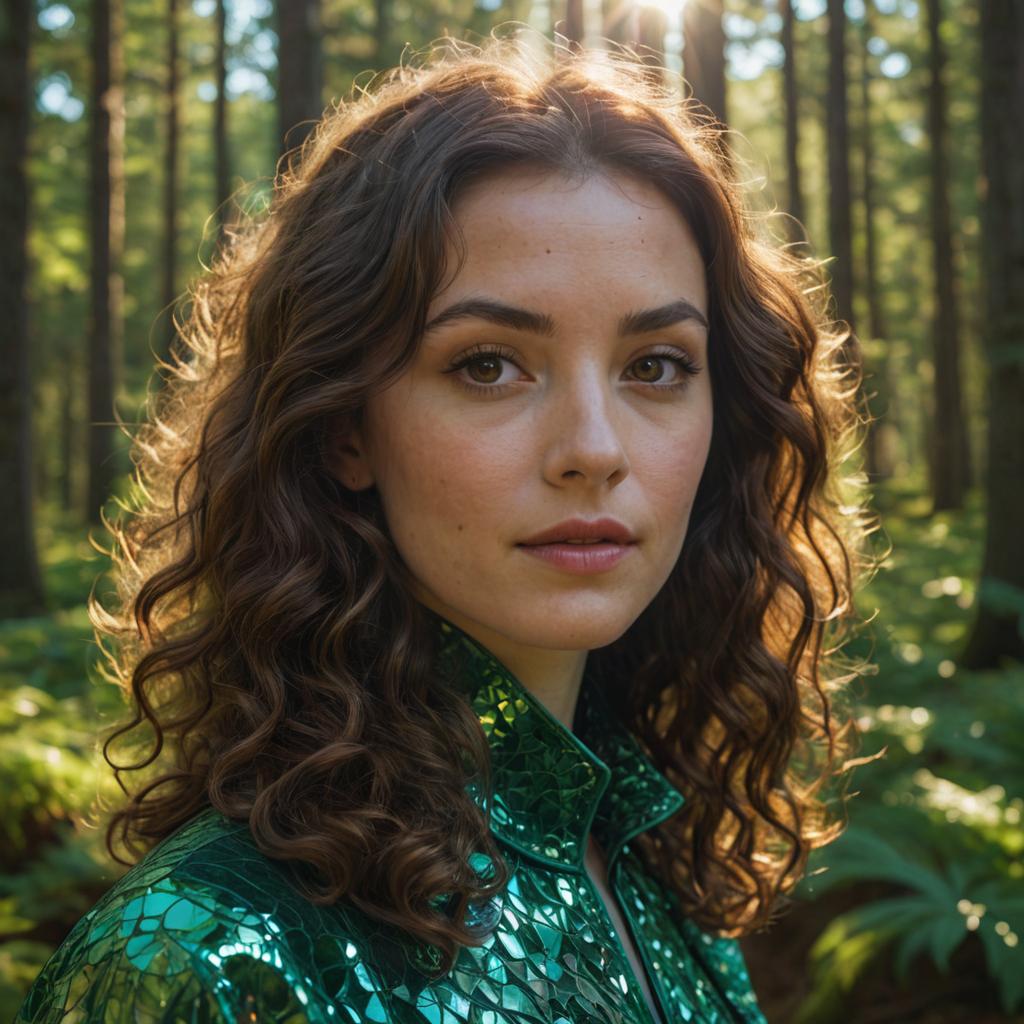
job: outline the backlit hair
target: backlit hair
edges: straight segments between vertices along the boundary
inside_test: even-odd
[[[303,892],[318,904],[344,899],[441,951],[446,970],[462,944],[481,941],[464,923],[467,905],[504,887],[508,868],[467,785],[476,775],[489,785],[488,744],[466,699],[432,673],[435,638],[389,534],[376,491],[351,492],[328,471],[326,453],[338,424],[358,422],[367,396],[400,376],[416,354],[429,304],[446,279],[445,244],[461,245],[451,207],[466,185],[508,168],[547,169],[577,180],[605,172],[631,175],[653,184],[684,215],[700,248],[708,280],[713,437],[680,557],[660,593],[618,641],[590,655],[617,684],[608,696],[657,766],[688,797],[681,813],[633,842],[697,923],[722,934],[742,935],[764,925],[804,872],[808,851],[832,840],[844,826],[827,794],[855,745],[856,729],[841,708],[858,668],[837,663],[870,533],[843,460],[858,442],[857,365],[842,360],[846,332],[827,318],[821,269],[770,240],[750,212],[713,128],[625,53],[529,49],[514,35],[492,35],[479,46],[446,38],[331,108],[293,159],[281,165],[267,210],[241,224],[191,291],[191,309],[180,329],[185,351],[133,438],[134,494],[112,529],[116,608],[90,600],[90,616],[106,655],[104,674],[123,689],[133,713],[104,740],[103,751],[127,797],[107,823],[107,846],[116,860],[115,835],[134,858],[208,805],[248,824],[263,853],[299,866]],[[477,851],[491,856],[498,868],[487,882],[468,867]],[[131,764],[110,757],[117,740],[141,752]]]

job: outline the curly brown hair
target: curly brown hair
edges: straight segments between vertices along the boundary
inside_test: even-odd
[[[624,635],[590,656],[628,683],[609,695],[647,753],[688,799],[680,813],[637,840],[647,863],[699,924],[723,934],[744,934],[766,924],[804,872],[809,851],[834,839],[844,827],[822,787],[843,776],[858,735],[851,716],[837,713],[860,667],[836,664],[854,617],[853,590],[868,569],[867,522],[854,473],[842,474],[844,459],[859,445],[858,364],[844,357],[850,332],[828,318],[821,266],[759,232],[715,128],[625,52],[532,52],[518,36],[491,35],[481,46],[445,38],[328,111],[300,151],[280,166],[268,210],[234,230],[209,270],[190,287],[191,310],[179,327],[184,348],[132,440],[134,499],[110,522],[116,609],[90,598],[90,615],[105,658],[100,673],[121,687],[133,711],[103,742],[103,754],[128,800],[111,814],[105,842],[115,860],[115,833],[133,858],[208,806],[247,823],[261,852],[299,867],[302,892],[317,904],[344,900],[441,951],[448,971],[460,946],[481,941],[464,920],[467,906],[502,889],[509,872],[468,783],[490,783],[487,742],[466,698],[434,674],[435,632],[393,544],[375,490],[351,492],[328,471],[326,449],[339,424],[358,422],[367,395],[391,382],[412,361],[456,231],[451,208],[462,187],[492,170],[529,165],[580,177],[606,170],[624,171],[653,183],[683,213],[699,245],[708,276],[714,435],[680,558],[661,591]],[[133,763],[116,764],[109,751],[116,739],[142,751]],[[473,853],[486,853],[497,868],[486,881],[468,867]],[[132,794],[121,779],[124,772],[140,773]]]

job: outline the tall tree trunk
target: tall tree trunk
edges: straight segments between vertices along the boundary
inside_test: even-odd
[[[656,85],[664,85],[665,51],[664,47],[667,28],[667,16],[661,8],[645,5],[640,8],[638,29],[640,49],[640,53],[651,81]]]
[[[630,45],[635,43],[639,35],[637,22],[637,6],[628,0],[602,0],[602,28],[601,35],[615,43]]]
[[[722,18],[723,12],[722,0],[690,0],[683,9],[683,74],[693,97],[705,105],[723,125],[727,123],[726,107],[725,59],[724,55],[725,37]]]
[[[850,325],[850,335],[842,349],[850,366],[861,367],[860,347],[855,332],[853,312],[852,199],[849,152],[848,111],[844,0],[828,0],[829,83],[827,101],[827,134],[829,199],[828,207],[830,248],[834,261],[831,266],[831,291],[835,300],[837,317]]]
[[[570,52],[578,52],[582,47],[584,36],[584,15],[583,0],[565,0],[565,18],[556,22],[556,30],[566,38]]]
[[[322,60],[319,40],[320,8],[319,0],[277,0],[277,11],[279,44],[278,57],[278,136],[283,154],[300,145],[322,116]]]
[[[233,220],[229,207],[230,193],[230,156],[228,136],[226,83],[227,71],[226,18],[226,0],[217,0],[216,15],[216,33],[215,72],[217,92],[214,110],[214,140],[216,204],[220,229],[220,237],[223,241],[225,229]]]
[[[390,40],[390,28],[391,22],[389,4],[389,0],[374,0],[375,22],[375,40],[374,44],[375,54],[375,67],[382,70],[389,62]]]
[[[981,122],[984,189],[982,195],[982,257],[985,294],[985,344],[988,367],[988,455],[986,475],[987,523],[977,615],[961,661],[970,668],[998,667],[1004,658],[1024,659],[1024,546],[1020,541],[1019,514],[1024,505],[1024,333],[1024,155],[1018,121],[1007,112],[1024,110],[1024,9],[1018,0],[988,0],[980,6],[981,40]]]
[[[27,212],[29,193],[26,169],[30,105],[29,44],[33,5],[31,0],[8,0],[0,26],[0,135],[5,143],[0,149],[0,179],[5,183],[0,193],[0,297],[6,320],[5,329],[0,332],[0,479],[4,482],[0,499],[0,617],[35,615],[46,609],[34,535],[31,417],[27,294],[28,272],[27,243]]]
[[[872,338],[882,339],[888,336],[878,278],[877,257],[877,239],[875,227],[876,200],[875,195],[875,161],[873,115],[871,96],[871,71],[867,44],[872,34],[872,0],[866,0],[862,52],[861,75],[863,186],[865,243],[865,277],[869,332]]]
[[[866,0],[861,43],[861,65],[860,69],[862,132],[861,136],[863,209],[865,240],[865,282],[869,335],[873,342],[871,350],[871,377],[867,389],[875,393],[868,403],[873,418],[868,428],[865,441],[865,470],[872,481],[891,477],[893,468],[880,443],[883,436],[879,429],[885,425],[889,410],[890,389],[889,384],[890,369],[887,356],[888,346],[880,343],[888,337],[878,276],[875,213],[876,208],[875,187],[873,109],[871,99],[871,70],[868,43],[873,33],[872,0]]]
[[[789,223],[789,236],[793,242],[806,242],[806,233],[804,225],[805,215],[799,158],[799,112],[795,38],[795,17],[792,0],[782,0],[782,43],[784,55],[783,81],[785,123],[785,145],[788,193],[788,211],[792,219]]]
[[[944,74],[946,55],[940,32],[943,16],[941,0],[926,0],[930,81],[928,96],[928,126],[931,143],[931,219],[935,296],[935,317],[933,325],[934,403],[931,432],[932,501],[934,510],[962,508],[965,492],[970,484],[969,454],[964,403],[961,386],[959,320],[950,211],[947,107]]]
[[[124,234],[124,105],[122,39],[122,0],[92,0],[92,48],[93,56],[92,111],[90,127],[91,173],[90,177],[91,291],[91,315],[88,352],[89,423],[87,513],[91,524],[101,525],[100,511],[112,492],[117,470],[114,460],[114,403],[118,385],[123,333],[121,260]]]
[[[63,509],[74,516],[78,510],[76,481],[77,477],[76,468],[79,463],[78,426],[76,419],[76,405],[81,376],[80,369],[80,354],[76,347],[68,350],[64,357],[66,361],[61,382],[60,439],[60,462],[61,466],[60,497]]]
[[[174,323],[174,308],[177,298],[176,275],[178,223],[180,108],[179,61],[179,13],[178,0],[167,0],[167,70],[165,100],[166,106],[166,145],[164,191],[163,260],[163,330],[165,359],[171,354],[177,332]]]

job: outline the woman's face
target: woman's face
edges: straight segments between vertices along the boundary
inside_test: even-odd
[[[554,174],[517,170],[493,174],[465,191],[452,207],[469,247],[466,262],[452,283],[429,305],[427,330],[414,362],[394,384],[369,399],[362,429],[341,454],[340,477],[356,490],[376,483],[393,541],[415,579],[419,599],[497,651],[525,648],[583,652],[614,642],[637,619],[668,578],[682,547],[693,501],[708,453],[712,429],[712,396],[707,367],[707,300],[703,262],[687,222],[654,187],[628,176],[592,177],[579,187]],[[553,564],[520,546],[524,539],[570,518],[613,517],[637,538],[613,566],[583,575]],[[451,315],[449,311],[470,300],[510,309],[499,321],[477,314]],[[672,356],[701,368],[692,377]],[[637,321],[637,314],[662,307],[673,308]]]

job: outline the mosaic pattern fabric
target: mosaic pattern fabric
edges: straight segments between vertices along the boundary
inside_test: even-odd
[[[683,916],[675,896],[660,889],[630,845],[632,838],[676,813],[685,799],[651,764],[628,733],[614,721],[598,688],[585,678],[574,733],[564,727],[486,649],[448,621],[440,618],[440,667],[465,688],[490,742],[494,792],[474,797],[491,801],[492,827],[514,872],[502,895],[473,910],[474,920],[493,928],[481,946],[462,948],[453,970],[438,982],[426,976],[423,954],[407,937],[348,906],[318,907],[297,894],[284,866],[260,854],[244,822],[228,820],[210,807],[161,843],[124,875],[78,923],[41,971],[20,1009],[16,1024],[179,1024],[263,1024],[654,1024],[623,946],[582,861],[591,830],[607,855],[609,883],[628,925],[665,1024],[764,1024],[738,945],[703,932]]]

